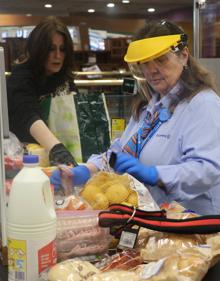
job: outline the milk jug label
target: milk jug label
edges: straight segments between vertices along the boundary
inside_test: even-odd
[[[41,272],[55,264],[57,260],[57,256],[55,242],[54,240],[50,242],[44,243],[46,241],[26,240],[22,240],[8,239],[8,255],[9,277],[10,281],[31,281],[37,280]]]
[[[56,251],[55,242],[53,241],[47,245],[39,250],[38,253],[38,264],[39,274],[44,270],[49,267],[50,267],[55,264],[56,264],[57,259],[57,255]]]
[[[8,256],[9,276],[9,280],[17,280],[21,281],[26,280],[26,268],[27,256],[27,252],[26,241],[20,240],[15,240],[9,239],[8,242]]]

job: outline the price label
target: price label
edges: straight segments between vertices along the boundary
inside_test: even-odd
[[[134,229],[128,228],[122,231],[118,246],[118,248],[122,249],[127,248],[132,249],[134,248],[138,233],[139,229]]]

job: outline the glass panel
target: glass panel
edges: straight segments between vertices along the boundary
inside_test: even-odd
[[[200,30],[201,39],[200,42],[200,57],[203,58],[219,58],[220,56],[220,1],[216,0],[207,0],[204,4],[200,4],[199,10],[200,22],[200,26],[199,24]],[[198,3],[200,2],[199,0]]]

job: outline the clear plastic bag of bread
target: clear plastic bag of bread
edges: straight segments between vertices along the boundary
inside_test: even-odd
[[[139,276],[141,280],[154,281],[201,281],[207,272],[209,268],[212,256],[210,247],[195,247],[183,249],[180,250],[166,258],[160,260],[156,262],[152,262],[146,265],[141,265],[136,268],[135,271]]]
[[[212,259],[210,267],[214,266],[214,265],[220,261],[220,233],[216,233],[214,234],[210,234],[206,235],[206,241],[207,245],[211,248],[212,252]]]
[[[155,261],[168,256],[176,252],[177,250],[197,246],[202,244],[206,244],[206,235],[188,234],[180,234],[161,232],[151,230],[144,228],[140,228],[138,236],[135,247],[136,249],[140,250],[141,256],[145,262]]]
[[[127,174],[119,175],[115,173],[109,172],[98,172],[88,181],[82,190],[80,194],[94,209],[99,209],[101,210],[106,209],[112,204],[126,204],[132,206],[138,207],[147,210],[159,210],[159,207],[153,199],[146,187],[141,183],[131,176]]]
[[[87,261],[83,261],[79,259],[78,260],[71,259],[73,260],[67,260],[63,262],[57,264],[52,267],[47,274],[47,280],[50,281],[83,281],[88,280],[89,277],[97,273],[99,273],[99,270],[89,262]]]
[[[93,275],[86,280],[89,281],[142,281],[142,279],[140,279],[137,273],[131,271],[119,270],[111,270],[111,271],[100,273]]]
[[[156,261],[162,258],[166,257],[180,249],[188,248],[196,246],[203,244],[206,244],[207,237],[210,235],[190,234],[179,234],[163,232],[156,231],[145,228],[140,228],[135,247],[137,249],[141,251],[141,255],[145,262]],[[163,204],[162,208],[166,210],[167,217],[174,219],[183,219],[190,218],[198,216],[198,215],[190,210],[187,210],[182,206],[178,203],[174,201],[168,204]]]
[[[182,205],[175,201],[173,201],[169,203],[164,203],[160,205],[160,209],[164,209],[166,212],[166,214],[167,218],[174,219],[185,219],[192,218],[200,216],[197,214],[192,210],[184,208]]]

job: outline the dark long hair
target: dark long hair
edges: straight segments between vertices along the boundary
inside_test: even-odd
[[[190,98],[197,94],[201,90],[207,88],[212,88],[217,94],[218,91],[213,77],[211,73],[206,69],[195,59],[190,55],[189,56],[186,68],[184,68],[180,78],[186,90],[183,93],[182,98]],[[134,41],[146,38],[161,36],[165,35],[184,34],[184,30],[177,25],[171,22],[164,20],[160,21],[147,21],[144,27],[137,31],[133,38]],[[136,120],[138,118],[139,114],[142,107],[148,103],[147,99],[144,95],[140,95],[135,99],[132,110],[132,114]]]
[[[30,64],[34,74],[38,78],[43,78],[45,75],[45,70],[44,66],[51,48],[52,41],[52,37],[54,33],[58,33],[62,35],[64,39],[65,57],[63,66],[61,70],[61,73],[63,77],[72,79],[73,75],[72,73],[73,67],[73,42],[67,27],[60,21],[55,17],[47,17],[34,28],[30,34],[28,38],[25,51],[26,59]]]

